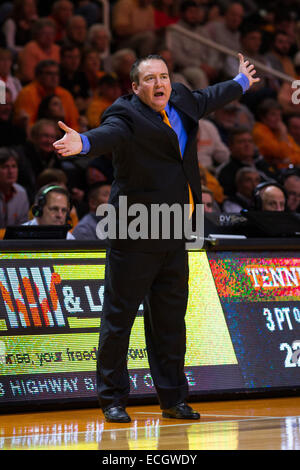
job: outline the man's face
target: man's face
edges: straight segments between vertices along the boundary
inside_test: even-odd
[[[52,191],[46,195],[46,203],[43,208],[43,213],[39,220],[39,225],[65,225],[67,216],[69,209],[68,198],[63,194],[53,191]]]
[[[204,192],[202,194],[202,202],[204,205],[204,211],[205,213],[209,213],[213,212],[213,199],[211,194]]]
[[[228,9],[225,15],[225,22],[229,30],[233,31],[237,31],[242,22],[244,15],[244,10],[241,4],[232,4]]]
[[[253,158],[254,152],[254,144],[253,139],[250,133],[245,133],[241,134],[237,134],[234,138],[232,144],[230,145],[230,149],[233,157],[241,161],[246,160]]]
[[[284,211],[285,207],[285,198],[284,194],[280,189],[275,186],[270,186],[266,188],[265,188],[262,194],[261,193],[262,205],[262,210],[267,211]]]
[[[40,31],[38,35],[36,40],[41,47],[44,48],[50,47],[54,43],[55,39],[55,30],[53,27],[49,26],[44,26]]]
[[[81,60],[81,54],[79,48],[75,48],[72,50],[65,51],[62,57],[62,64],[61,64],[64,69],[70,72],[74,72],[79,68]]]
[[[34,143],[38,148],[40,150],[43,152],[48,153],[53,152],[53,144],[57,138],[57,133],[53,125],[43,125],[40,129],[40,131],[36,138],[34,139]]]
[[[94,47],[96,47],[98,51],[105,52],[109,45],[109,38],[108,34],[104,31],[98,31],[94,33],[92,42]]]
[[[10,157],[6,162],[1,165],[0,166],[0,182],[1,184],[10,185],[17,182],[18,176],[18,166],[16,160],[12,157]]]
[[[274,46],[275,51],[282,55],[287,55],[289,52],[291,45],[290,40],[288,36],[284,34],[278,34],[275,39]]]
[[[171,84],[168,70],[166,64],[160,60],[152,59],[154,60],[147,60],[141,63],[139,67],[139,83],[133,82],[132,85],[133,92],[141,99],[141,101],[147,105],[155,111],[159,112],[165,108],[169,100],[171,93]]]
[[[253,192],[256,187],[260,182],[260,176],[258,173],[254,172],[245,173],[245,174],[243,178],[237,188],[237,191],[246,197],[246,198],[251,199],[253,194]]]
[[[39,81],[42,86],[47,90],[54,90],[59,84],[59,71],[58,66],[54,65],[52,66],[48,66],[44,68],[38,78]]]
[[[89,71],[97,73],[100,69],[101,63],[99,54],[95,51],[90,51],[86,56],[84,62],[84,68],[88,73]]]
[[[261,40],[262,36],[260,32],[258,31],[252,31],[243,37],[242,41],[242,45],[245,50],[249,53],[250,52],[253,54],[257,54],[259,51],[261,44]]]
[[[91,198],[89,202],[90,210],[96,212],[96,210],[99,205],[108,203],[111,190],[111,185],[103,185],[98,190],[96,194],[93,198]]]
[[[84,19],[85,18],[75,18],[72,23],[69,33],[70,38],[79,43],[84,43],[85,39],[86,39],[87,29],[86,23]]]
[[[290,177],[286,179],[284,186],[288,196],[287,205],[290,211],[296,211],[300,205],[300,179],[296,176],[290,176]]]
[[[272,130],[277,131],[278,127],[282,121],[281,109],[277,109],[273,108],[275,109],[270,109],[267,113],[262,119],[262,122],[266,125]]]
[[[74,8],[72,3],[68,1],[61,1],[58,9],[56,10],[55,17],[61,24],[66,24],[73,14],[73,12]]]
[[[190,7],[186,9],[182,16],[183,20],[188,24],[191,26],[194,26],[198,24],[199,22],[199,8],[196,6],[190,6]]]

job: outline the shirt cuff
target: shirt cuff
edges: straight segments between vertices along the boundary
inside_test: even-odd
[[[90,150],[91,146],[88,137],[82,134],[80,134],[80,135],[82,142],[82,152],[81,150],[80,154],[87,154]]]
[[[249,80],[245,74],[241,73],[239,73],[235,78],[234,76],[233,80],[240,84],[243,90],[243,93],[245,93],[249,88],[250,87]]]

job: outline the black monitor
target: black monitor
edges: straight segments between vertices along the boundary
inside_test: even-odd
[[[285,211],[242,211],[243,216],[247,219],[250,231],[256,233],[261,236],[274,237],[300,237],[300,219],[298,214]]]
[[[66,239],[70,226],[68,225],[19,225],[17,226],[8,226],[5,232],[4,239],[8,240],[27,239]]]

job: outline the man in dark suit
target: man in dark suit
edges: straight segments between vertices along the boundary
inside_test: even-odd
[[[259,79],[254,77],[255,69],[240,55],[240,73],[235,79],[209,87],[203,90],[192,92],[180,84],[171,85],[166,64],[160,56],[149,56],[136,62],[132,68],[131,75],[133,94],[119,98],[104,114],[100,126],[81,135],[60,122],[60,127],[66,132],[65,136],[53,145],[63,157],[82,153],[93,157],[107,153],[113,153],[114,179],[111,191],[110,202],[118,213],[122,195],[127,197],[128,215],[138,202],[151,211],[155,204],[167,204],[169,208],[174,204],[194,206],[201,203],[201,185],[197,161],[196,140],[199,119],[231,101],[239,98],[245,90]],[[187,404],[188,386],[184,371],[184,359],[186,344],[184,315],[186,311],[188,295],[188,260],[184,237],[178,238],[174,235],[165,239],[160,230],[158,238],[121,236],[109,240],[110,247],[107,251],[104,303],[101,322],[97,370],[97,382],[99,401],[108,422],[129,422],[130,418],[125,409],[129,393],[129,380],[126,362],[131,329],[140,303],[144,300],[145,310],[144,315],[146,343],[150,368],[164,418],[199,419],[200,415]],[[118,227],[123,229],[120,218]]]

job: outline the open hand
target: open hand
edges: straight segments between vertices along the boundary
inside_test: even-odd
[[[260,77],[254,77],[256,70],[254,69],[254,65],[249,63],[249,61],[245,61],[244,56],[240,53],[238,53],[239,61],[239,73],[244,73],[242,74],[246,75],[249,81],[249,85],[251,88],[252,84],[256,83],[260,81]]]
[[[67,156],[76,155],[80,153],[82,149],[82,141],[79,133],[74,130],[61,121],[59,121],[58,124],[59,126],[65,133],[64,137],[54,143],[53,145],[55,149],[59,154],[63,156]]]

